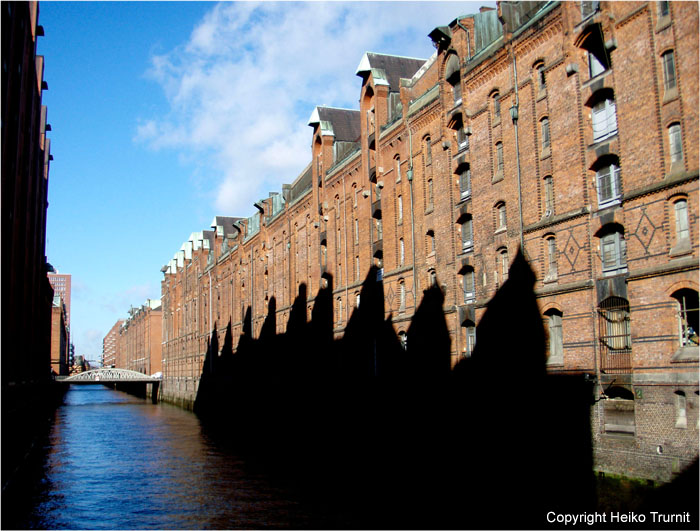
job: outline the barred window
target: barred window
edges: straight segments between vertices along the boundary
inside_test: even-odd
[[[631,350],[632,344],[631,337],[630,314],[629,302],[622,297],[612,296],[602,301],[598,309],[599,321],[599,335],[601,346],[601,368],[607,372],[628,372],[631,368]]]

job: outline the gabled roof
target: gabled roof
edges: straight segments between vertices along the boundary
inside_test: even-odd
[[[383,78],[388,84],[391,91],[398,92],[401,77],[410,79],[423,65],[426,61],[426,59],[415,58],[387,55],[370,52],[366,52],[356,70],[356,75],[363,77],[367,72],[380,70],[384,72]]]
[[[322,131],[335,135],[335,141],[346,142],[357,142],[360,136],[360,111],[356,110],[342,109],[338,108],[318,106],[314,110],[308,122],[309,125],[321,124]]]

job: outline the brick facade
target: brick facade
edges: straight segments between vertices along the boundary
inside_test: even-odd
[[[104,338],[103,341],[103,346],[102,361],[103,367],[107,367],[116,366],[117,358],[117,352],[119,337],[119,333],[125,320],[119,319],[113,326]]]
[[[132,308],[128,319],[116,323],[104,341],[105,346],[113,331],[116,336],[113,357],[113,364],[118,368],[122,368],[150,375],[162,371],[162,344],[161,340],[163,319],[160,301],[147,300],[145,304],[138,308]]]
[[[549,372],[586,374],[597,383],[592,410],[596,469],[667,481],[697,456],[698,432],[698,281],[698,8],[696,3],[599,2],[499,3],[498,9],[465,16],[429,33],[438,51],[427,61],[368,53],[362,57],[356,73],[362,80],[358,111],[317,106],[311,116],[311,162],[292,184],[256,203],[252,217],[215,217],[210,230],[193,233],[162,271],[164,399],[188,405],[194,401],[211,332],[215,329],[221,346],[229,329],[236,346],[249,311],[253,337],[258,337],[268,311],[276,312],[277,332],[285,331],[292,304],[305,285],[309,315],[319,288],[332,281],[334,304],[334,335],[340,337],[359,300],[360,287],[371,265],[379,267],[383,282],[385,314],[402,340],[425,288],[437,282],[445,293],[443,308],[450,335],[453,365],[473,351],[475,329],[488,303],[507,277],[509,264],[521,246],[538,278],[534,289],[549,337]]]

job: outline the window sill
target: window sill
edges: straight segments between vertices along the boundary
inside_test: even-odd
[[[679,96],[677,87],[675,87],[669,90],[665,90],[663,100],[663,102],[661,103],[665,104],[669,103],[677,99]]]
[[[549,357],[546,363],[547,367],[552,366],[562,366],[564,365],[563,356],[558,356],[556,357]]]
[[[536,100],[538,102],[543,100],[546,98],[547,94],[546,88],[544,88],[539,90],[537,95]]]
[[[543,281],[544,284],[548,284],[555,283],[558,281],[558,277],[557,273],[551,273],[546,275]]]
[[[500,234],[506,232],[507,228],[508,227],[500,227],[493,233],[496,234]]]
[[[551,150],[550,146],[547,146],[542,149],[540,156],[540,160],[546,159],[547,158],[551,156]]]
[[[434,206],[431,204],[426,208],[425,212],[426,216],[428,214],[431,214],[434,210]]]
[[[685,238],[681,240],[670,250],[669,255],[671,257],[676,257],[691,254],[692,252],[692,246],[689,238]]]
[[[499,171],[495,173],[492,179],[492,184],[494,184],[503,180],[504,178],[504,176],[503,171]]]
[[[621,202],[621,198],[617,198],[604,203],[599,203],[598,210],[598,212],[605,210],[612,207],[619,206]]]
[[[656,33],[660,32],[667,28],[671,26],[671,20],[670,15],[666,15],[658,18],[657,23],[655,30]]]
[[[698,362],[700,359],[699,352],[700,354],[700,347],[696,346],[684,346],[679,348],[678,348],[671,358],[671,363],[688,362]]]
[[[623,266],[613,269],[609,269],[607,270],[603,269],[602,274],[603,277],[610,277],[628,273],[628,269],[627,266]]]
[[[501,124],[501,120],[500,116],[496,116],[498,117],[494,117],[492,124],[493,127],[497,126]]]

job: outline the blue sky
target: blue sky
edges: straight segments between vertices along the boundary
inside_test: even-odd
[[[214,215],[250,216],[253,202],[293,181],[308,162],[312,130],[306,124],[316,104],[357,109],[361,81],[354,73],[364,51],[427,58],[435,51],[427,35],[432,29],[493,2],[224,2],[40,2],[39,23],[46,29],[37,51],[45,57],[45,78],[49,87],[42,101],[47,106],[53,159],[50,170],[46,257],[59,272],[72,275],[71,331],[77,354],[99,360],[104,336],[118,319],[126,317],[129,308],[160,297],[161,269],[193,231],[208,229]]]

